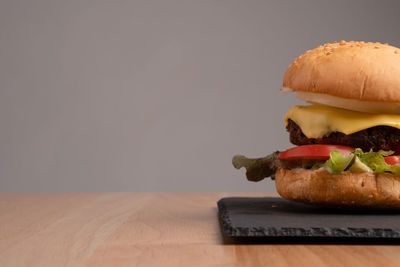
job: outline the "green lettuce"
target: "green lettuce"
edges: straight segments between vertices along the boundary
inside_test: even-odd
[[[354,156],[354,160],[350,167],[346,170],[348,171],[351,172],[372,172],[372,169],[365,164],[356,156]]]
[[[397,164],[390,166],[390,168],[389,172],[395,175],[396,175],[400,176],[400,163],[398,164]]]
[[[237,169],[244,167],[246,170],[246,176],[248,180],[256,182],[261,180],[267,177],[274,176],[276,171],[281,165],[278,159],[279,151],[277,151],[267,156],[262,158],[248,158],[242,155],[237,155],[233,157],[232,162],[233,166]]]
[[[352,163],[354,160],[355,155],[352,153],[348,155],[343,154],[337,151],[332,151],[330,154],[330,158],[325,162],[324,166],[329,168],[335,173],[339,173],[346,170]]]
[[[273,180],[275,175],[278,168],[285,168],[292,169],[297,168],[312,169],[314,170],[324,166],[324,161],[311,159],[302,159],[287,161],[282,161],[278,159],[279,151],[277,151],[267,156],[260,158],[248,158],[242,155],[235,155],[232,160],[233,166],[237,169],[244,167],[246,170],[246,176],[248,180],[256,182],[261,180],[267,177],[272,177]]]
[[[381,150],[377,152],[369,151],[371,152],[364,152],[358,148],[353,152],[348,155],[344,155],[337,151],[332,151],[330,154],[330,158],[325,162],[324,166],[332,170],[333,173],[339,173],[343,171],[360,172],[370,171],[380,173],[387,172],[400,173],[400,166],[393,165],[393,166],[386,163],[384,157],[388,156],[393,154],[393,151],[385,151]]]
[[[384,156],[388,156],[393,154],[395,152],[391,151],[385,151],[381,150],[377,152],[364,152],[360,149],[359,148],[354,151],[354,153],[360,160],[363,163],[373,170],[372,171],[380,173],[387,171],[389,171],[390,167],[385,161]]]

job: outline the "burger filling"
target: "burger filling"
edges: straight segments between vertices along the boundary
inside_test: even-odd
[[[340,132],[332,132],[319,138],[307,138],[304,134],[299,126],[292,120],[288,118],[286,128],[290,135],[290,142],[295,145],[328,144],[340,145],[360,148],[364,151],[380,151],[378,150],[393,151],[395,155],[400,155],[400,130],[396,128],[388,126],[376,126],[347,135]]]
[[[287,112],[284,118],[287,126],[290,119],[301,128],[302,132],[307,138],[314,139],[322,138],[336,132],[342,133],[348,135],[378,126],[386,126],[397,129],[400,129],[400,114],[379,114],[360,112],[319,105],[310,105],[306,106],[294,106]]]
[[[385,151],[381,150],[377,152],[364,152],[359,148],[352,150],[344,150],[344,147],[340,147],[339,151],[334,149],[335,146],[327,145],[307,145],[297,147],[281,152],[277,151],[263,158],[248,158],[242,155],[238,155],[234,156],[232,162],[235,168],[239,169],[243,167],[246,168],[246,175],[248,180],[253,181],[259,181],[267,177],[273,178],[278,168],[293,169],[307,169],[311,170],[324,169],[332,173],[353,172],[365,172],[388,173],[400,176],[400,157],[396,156],[391,156],[394,151]],[[323,156],[327,150],[331,150],[326,157]]]
[[[277,151],[263,158],[250,159],[241,155],[235,156],[232,162],[235,168],[245,167],[248,180],[253,181],[258,181],[268,177],[273,177],[278,168],[310,170],[324,169],[332,173],[353,172],[365,172],[388,173],[400,176],[400,114],[376,114],[353,111],[321,105],[311,105],[309,106],[294,106],[285,114],[286,128],[290,135],[290,142],[298,146],[281,152]]]

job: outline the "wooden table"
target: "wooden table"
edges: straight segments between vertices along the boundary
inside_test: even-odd
[[[69,266],[198,266],[371,266],[400,266],[400,246],[386,245],[256,245],[242,245],[226,244],[221,236],[217,215],[216,200],[226,196],[242,196],[246,194],[200,193],[100,193],[96,194],[0,194],[0,266],[38,266],[42,267]]]

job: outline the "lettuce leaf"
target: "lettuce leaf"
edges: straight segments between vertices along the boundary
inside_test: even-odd
[[[352,153],[348,155],[343,154],[337,151],[332,151],[330,154],[330,158],[325,162],[324,166],[329,168],[331,169],[333,173],[339,173],[346,170],[352,163],[354,160],[355,155]]]
[[[246,170],[246,176],[248,180],[256,182],[262,180],[267,177],[271,177],[273,179],[278,168],[285,168],[292,169],[297,168],[312,169],[314,170],[324,166],[324,161],[320,160],[310,159],[302,159],[287,161],[282,161],[278,159],[279,151],[277,151],[267,156],[262,158],[248,158],[242,155],[235,155],[232,160],[233,166],[237,169],[244,167]]]
[[[354,161],[351,165],[347,170],[347,171],[352,172],[372,172],[372,169],[365,164],[356,156],[354,157]]]
[[[267,177],[274,176],[275,173],[280,166],[280,162],[277,158],[279,154],[279,150],[267,156],[262,158],[248,158],[242,155],[237,155],[233,157],[232,162],[233,166],[237,169],[244,167],[246,168],[246,176],[248,180],[256,182],[261,180]]]
[[[400,176],[400,162],[399,164],[391,165],[389,171],[391,173],[395,175],[396,175]]]
[[[369,151],[371,152],[364,152],[358,147],[355,151],[348,155],[344,155],[337,151],[333,151],[330,153],[330,157],[323,166],[330,168],[334,173],[339,173],[343,171],[360,172],[367,171],[371,171],[379,173],[386,172],[395,172],[400,174],[400,166],[396,167],[388,165],[385,161],[384,157],[388,156],[393,154],[393,151],[385,151],[381,150],[377,152]]]
[[[360,149],[358,148],[353,152],[360,160],[360,161],[370,168],[375,172],[380,173],[387,171],[389,171],[390,167],[385,161],[384,156],[388,156],[393,154],[395,152],[391,151],[385,151],[381,150],[377,152],[364,152]]]

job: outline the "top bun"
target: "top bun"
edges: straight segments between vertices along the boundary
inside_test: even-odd
[[[387,44],[359,42],[351,41],[350,42],[340,41],[341,42],[328,43],[311,50],[300,56],[289,66],[284,76],[283,86],[291,89],[295,91],[324,94],[344,98],[365,101],[372,101],[400,103],[400,49]]]

